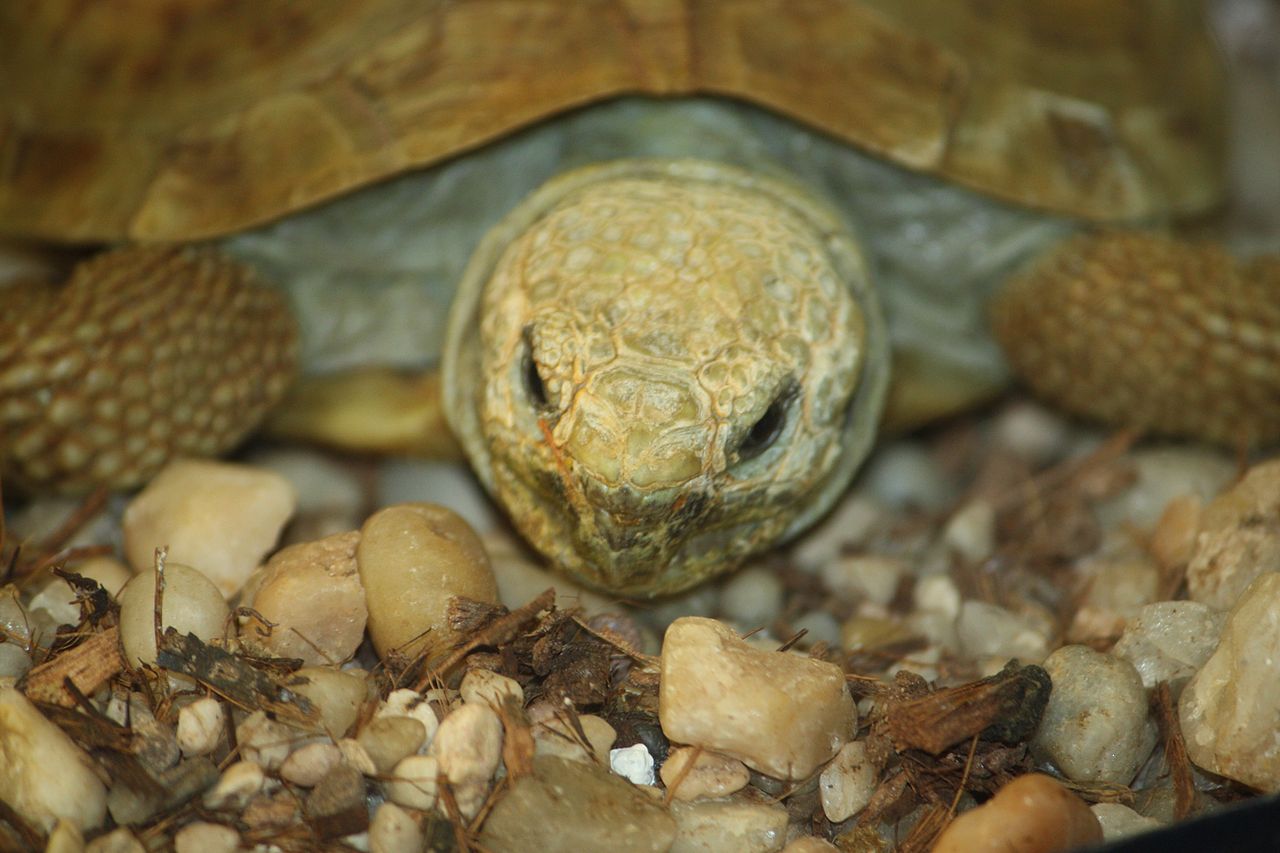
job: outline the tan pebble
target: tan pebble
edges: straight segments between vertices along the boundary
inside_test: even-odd
[[[995,509],[989,502],[982,500],[974,500],[961,507],[947,522],[943,530],[943,540],[952,551],[969,563],[978,563],[986,559],[993,553],[995,546]]]
[[[279,768],[296,743],[306,736],[299,731],[270,718],[261,710],[253,712],[236,726],[236,739],[243,758],[260,766],[266,770],[273,771]]]
[[[127,827],[121,827],[89,842],[85,848],[86,853],[147,853],[147,849]]]
[[[239,636],[247,647],[265,655],[301,659],[306,664],[339,664],[352,657],[363,638],[367,617],[364,591],[360,581],[355,556],[360,534],[355,530],[311,542],[300,543],[284,549],[268,560],[251,600],[245,602],[275,626],[267,633],[259,619],[243,620]]]
[[[305,745],[291,752],[282,764],[279,771],[281,778],[293,784],[303,787],[312,787],[319,783],[327,774],[343,760],[342,752],[338,746],[332,743],[317,742]]]
[[[659,712],[662,729],[672,741],[703,747],[735,757],[761,772],[784,780],[808,777],[843,746],[856,722],[856,710],[845,684],[843,670],[832,664],[786,652],[758,651],[739,638],[733,630],[714,620],[688,616],[673,623],[665,634],[660,667]]]
[[[203,800],[205,807],[214,810],[228,809],[234,811],[241,809],[252,797],[262,790],[266,778],[262,767],[254,761],[245,760],[234,763],[224,770],[213,787],[205,793]]]
[[[847,819],[862,810],[870,800],[878,781],[876,768],[868,756],[865,742],[860,741],[847,743],[819,776],[819,786],[823,811],[829,821],[838,823]]]
[[[536,755],[552,755],[572,760],[608,764],[611,749],[616,739],[616,730],[606,721],[597,715],[578,715],[578,722],[588,743],[583,744],[581,737],[565,718],[559,717],[550,717],[532,726]]]
[[[907,571],[906,564],[893,557],[870,554],[838,556],[820,569],[820,575],[832,594],[844,601],[855,602],[867,600],[886,607],[895,597],[901,579]]]
[[[184,564],[167,561],[165,567],[165,585],[161,602],[163,627],[173,627],[182,634],[191,633],[206,642],[223,635],[230,613],[225,600],[211,581],[201,573]],[[155,625],[154,617],[155,605],[156,573],[148,569],[127,583],[120,593],[120,627],[121,645],[130,664],[136,667],[144,663],[154,663],[156,658]]]
[[[1203,512],[1193,554],[1187,569],[1187,580],[1190,598],[1220,610],[1230,609],[1247,586],[1261,573],[1280,567],[1280,458],[1253,466],[1242,481],[1210,502]]]
[[[1280,659],[1280,572],[1269,572],[1258,576],[1240,597],[1229,614],[1216,649],[1186,686],[1179,702],[1180,722],[1189,757],[1197,766],[1268,792],[1280,791]]]
[[[83,834],[74,822],[64,819],[59,819],[46,840],[45,853],[83,853],[85,846]]]
[[[233,853],[242,849],[240,835],[234,828],[220,824],[208,822],[194,822],[180,829],[174,836],[175,853]]]
[[[501,722],[497,714],[486,706],[474,704],[465,704],[452,712],[442,721],[430,748],[430,753],[438,759],[440,770],[454,787],[460,811],[468,818],[476,814],[487,793],[489,784],[501,758],[503,731]]]
[[[673,799],[688,801],[726,796],[740,790],[747,785],[751,776],[745,764],[736,759],[694,747],[680,747],[670,752],[659,773]]]
[[[225,728],[226,716],[222,703],[211,697],[203,697],[179,710],[177,726],[177,741],[184,754],[190,756],[207,754],[215,749],[221,738]]]
[[[1163,824],[1154,818],[1143,816],[1127,806],[1117,803],[1097,803],[1090,807],[1101,826],[1104,838],[1108,842],[1161,828]]]
[[[524,702],[523,690],[516,680],[492,671],[483,669],[471,669],[463,677],[459,690],[463,701],[469,703],[480,702],[498,710],[503,706],[506,697],[513,699],[517,707],[522,707]]]
[[[446,508],[430,504],[401,504],[378,511],[364,523],[356,556],[369,610],[368,631],[377,652],[384,657],[392,650],[411,656],[425,644],[440,652],[450,647],[459,637],[446,618],[450,599],[458,595],[489,603],[497,603],[497,586],[482,544],[462,518]]]
[[[1197,602],[1187,601],[1163,601],[1144,606],[1129,622],[1123,634],[1110,652],[1130,662],[1140,675],[1144,687],[1151,691],[1161,682],[1168,682],[1176,699],[1183,687],[1214,651],[1226,620],[1226,614]]]
[[[677,801],[671,804],[670,812],[676,823],[677,835],[669,853],[770,853],[781,850],[785,843],[788,814],[785,808],[775,805],[727,800],[702,800],[694,802]]]
[[[377,776],[377,770],[371,758],[365,749],[357,740],[350,738],[345,738],[338,741],[338,746],[343,757],[343,761],[364,776]]]
[[[425,740],[418,752],[424,752],[437,732],[439,724],[439,720],[428,699],[414,690],[404,688],[392,691],[375,712],[375,717],[392,716],[399,716],[411,718],[422,724],[425,732]]]
[[[1104,835],[1097,819],[1084,802],[1048,776],[1033,773],[1021,776],[1002,787],[990,801],[955,818],[938,839],[932,853],[1055,853],[1101,841]]]
[[[413,817],[394,802],[384,802],[376,809],[368,832],[370,853],[421,853],[425,843],[425,833]]]
[[[124,546],[128,561],[137,572],[152,568],[155,548],[167,545],[171,561],[191,565],[207,576],[227,599],[237,592],[268,551],[276,545],[280,532],[293,512],[296,500],[292,487],[278,474],[247,466],[199,460],[177,460],[166,466],[128,506],[123,518]]]
[[[840,849],[830,842],[815,836],[805,836],[795,839],[789,843],[782,849],[782,853],[839,853]]]
[[[416,752],[425,741],[426,735],[425,727],[418,720],[401,716],[384,716],[374,718],[358,733],[357,740],[365,750],[379,774],[388,772],[402,759]]]
[[[1176,567],[1186,565],[1193,555],[1196,535],[1198,531],[1203,507],[1202,501],[1196,495],[1181,495],[1169,501],[1153,528],[1148,545],[1150,552],[1158,564],[1165,567]]]
[[[1034,663],[1043,660],[1048,653],[1048,640],[1041,628],[1029,617],[984,601],[967,600],[961,606],[956,625],[957,638],[962,652],[971,657],[984,657],[991,656],[1005,659],[1016,658],[1025,663]]]
[[[343,737],[355,722],[368,693],[368,685],[365,672],[358,669],[339,669],[332,667],[302,667],[294,673],[295,678],[288,685],[290,689],[309,700],[319,711],[319,730],[335,739]]]
[[[389,779],[385,784],[389,799],[404,807],[427,811],[435,806],[437,798],[437,778],[440,772],[438,759],[434,756],[426,755],[417,755],[404,758],[393,768]]]

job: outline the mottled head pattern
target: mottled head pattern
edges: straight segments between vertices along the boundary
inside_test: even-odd
[[[470,358],[478,374],[459,433],[478,470],[525,535],[557,564],[593,585],[625,594],[656,594],[686,588],[762,549],[822,511],[851,475],[864,442],[851,438],[852,409],[867,368],[869,339],[884,347],[879,316],[867,297],[860,259],[845,233],[825,210],[791,187],[714,164],[638,162],[571,173],[540,192],[513,217],[530,221],[499,250],[478,303],[478,351]],[[878,353],[869,392],[872,425],[879,407],[883,355]],[[446,366],[446,395],[467,382]],[[449,349],[459,333],[456,308]],[[471,418],[483,439],[467,434]]]

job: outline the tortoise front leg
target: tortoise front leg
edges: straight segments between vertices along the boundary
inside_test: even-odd
[[[1069,412],[1106,423],[1165,435],[1196,438],[1241,447],[1280,440],[1280,258],[1269,256],[1242,265],[1218,245],[1193,243],[1142,232],[1103,232],[1077,236],[1048,252],[1005,286],[992,305],[992,327],[1016,373],[1038,394]]]

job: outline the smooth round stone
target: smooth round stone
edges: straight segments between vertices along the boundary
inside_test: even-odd
[[[878,502],[855,490],[849,492],[828,515],[798,541],[792,552],[792,557],[799,567],[807,571],[818,571],[850,548],[861,546],[874,530],[881,526],[885,519],[886,511]]]
[[[878,774],[873,763],[868,757],[865,742],[855,741],[846,744],[820,774],[819,783],[823,811],[829,821],[836,823],[846,820],[862,810],[868,803],[878,783]]]
[[[503,739],[502,723],[496,713],[485,705],[465,704],[448,714],[441,723],[431,744],[430,753],[437,758],[441,772],[453,786],[459,809],[464,816],[471,817],[477,813],[485,798],[491,779],[499,764]]]
[[[102,823],[106,813],[106,790],[96,774],[92,760],[56,725],[45,718],[35,706],[13,687],[0,687],[0,767],[0,800],[31,825],[47,833],[61,820],[66,820],[82,831],[94,829]]]
[[[803,631],[807,632],[800,642],[801,647],[809,648],[818,643],[823,643],[832,647],[839,647],[841,640],[841,626],[834,616],[824,611],[812,611],[798,617],[791,622],[792,629],[797,632]]]
[[[334,739],[341,739],[355,722],[361,706],[367,697],[368,683],[362,670],[340,670],[333,667],[315,666],[301,668],[294,673],[295,678],[289,684],[290,689],[309,700],[316,708],[319,714],[318,729]]]
[[[438,790],[439,763],[436,757],[431,755],[413,755],[402,759],[393,769],[388,780],[385,784],[388,798],[399,805],[428,812],[436,805]]]
[[[936,841],[932,853],[1057,853],[1103,841],[1103,831],[1097,819],[1084,802],[1051,778],[1042,774],[1031,773],[1021,776],[1005,785],[986,803],[956,817]]]
[[[671,751],[661,769],[661,778],[668,790],[669,796],[677,800],[688,801],[726,796],[744,788],[750,780],[750,772],[741,761],[724,755],[691,747],[681,747]]]
[[[46,610],[57,624],[78,624],[80,616],[80,608],[76,601],[76,593],[67,581],[51,573],[44,578],[30,598],[27,605],[30,610]],[[97,582],[112,596],[116,596],[119,591],[132,576],[132,572],[120,561],[108,556],[99,556],[90,558],[69,567],[70,571]]]
[[[1197,766],[1268,792],[1280,791],[1280,669],[1280,573],[1269,572],[1258,577],[1244,593],[1229,614],[1216,649],[1184,689],[1179,704],[1180,721],[1189,757]]]
[[[172,627],[182,634],[192,633],[205,643],[221,635],[231,613],[221,592],[204,574],[182,563],[167,561],[165,565],[165,586],[161,603],[163,628]],[[121,645],[132,667],[155,662],[157,655],[154,619],[156,580],[155,570],[148,570],[136,576],[125,585],[119,596]]]
[[[1117,803],[1097,803],[1090,807],[1102,829],[1104,840],[1108,842],[1161,828],[1163,824],[1152,818],[1141,815],[1127,806]]]
[[[274,625],[269,634],[257,619],[241,619],[240,639],[251,649],[263,655],[299,659],[309,665],[342,663],[353,656],[363,639],[367,617],[365,595],[357,568],[356,549],[361,535],[355,530],[313,541],[292,545],[275,554],[265,565],[252,597],[246,603]]]
[[[411,689],[403,688],[391,692],[375,712],[375,717],[396,716],[407,717],[418,721],[424,727],[425,737],[423,746],[418,749],[420,753],[424,753],[439,728],[439,721],[427,698]]]
[[[516,680],[492,671],[483,669],[473,669],[468,671],[463,678],[459,688],[460,694],[465,703],[483,703],[496,710],[500,709],[509,700],[514,702],[517,707],[523,707],[524,701],[523,689]]]
[[[1067,450],[1069,435],[1067,425],[1059,415],[1036,403],[1019,401],[1004,408],[996,417],[992,426],[992,436],[998,446],[1018,456],[1035,467],[1046,465],[1061,457]]]
[[[869,601],[882,606],[888,606],[895,596],[902,578],[908,573],[907,565],[895,557],[872,554],[856,554],[836,557],[818,571],[825,585],[837,598],[849,602]]]
[[[881,504],[894,509],[914,508],[930,511],[938,511],[946,508],[954,499],[955,485],[941,470],[928,450],[917,442],[899,441],[879,449],[872,455],[861,479],[862,486]]]
[[[735,757],[756,770],[781,779],[801,779],[810,775],[840,749],[856,724],[856,710],[847,689],[843,671],[835,665],[793,653],[755,650],[724,623],[690,616],[673,623],[665,634],[660,666],[659,715],[664,732],[671,741],[698,746]]]
[[[1097,510],[1104,528],[1112,528],[1123,522],[1146,528],[1154,524],[1171,500],[1184,495],[1194,495],[1207,502],[1236,476],[1236,464],[1227,454],[1197,446],[1168,446],[1138,449],[1127,456],[1136,468],[1136,479],[1131,487],[1115,497],[1098,505]]]
[[[44,849],[45,853],[83,853],[85,845],[83,832],[73,823],[65,819],[59,819],[53,829],[49,834]]]
[[[257,710],[243,719],[236,727],[236,739],[244,761],[253,763],[268,771],[278,770],[293,748],[307,737],[298,730],[266,716],[265,711]]]
[[[176,735],[178,744],[184,754],[190,756],[208,754],[216,748],[222,737],[226,723],[225,709],[219,700],[208,696],[200,698],[179,710]]]
[[[785,844],[788,813],[782,806],[751,802],[738,802],[730,800],[705,800],[687,802],[676,800],[671,805],[670,812],[676,822],[677,834],[670,853],[773,853],[782,849]]]
[[[1163,601],[1144,606],[1129,622],[1122,636],[1112,649],[1111,653],[1132,663],[1147,689],[1154,689],[1161,681],[1168,682],[1176,698],[1189,678],[1207,661],[1216,647],[1227,615],[1198,602],[1186,601]]]
[[[226,599],[234,595],[275,545],[297,502],[291,484],[276,473],[247,466],[205,460],[179,459],[166,466],[128,505],[123,520],[125,555],[135,571],[145,572],[153,567],[155,548],[167,545],[169,560],[191,566],[209,578]]]
[[[1031,743],[1033,752],[1040,760],[1052,761],[1069,779],[1081,782],[1102,782],[1127,785],[1150,754],[1156,742],[1156,726],[1149,717],[1147,695],[1137,672],[1128,661],[1078,645],[1061,647],[1043,661],[1043,666],[1052,679],[1052,691],[1038,730]]]
[[[335,743],[317,742],[304,745],[292,751],[282,764],[279,771],[282,779],[301,787],[313,787],[321,781],[343,760],[341,750]]]
[[[147,853],[147,849],[127,827],[121,827],[89,842],[84,849],[86,853]]]
[[[425,727],[418,720],[400,716],[386,716],[372,719],[359,733],[357,740],[365,750],[379,774],[388,772],[402,759],[416,752],[426,739]]]
[[[497,585],[481,541],[461,517],[446,508],[430,504],[403,504],[386,508],[372,515],[363,526],[356,556],[368,606],[368,632],[378,654],[383,657],[393,651],[411,658],[426,645],[438,653],[450,648],[460,637],[447,620],[449,601],[457,595],[488,603],[498,603]]]
[[[749,565],[732,576],[722,587],[720,603],[724,616],[738,624],[751,627],[766,626],[778,616],[783,606],[783,585],[776,573],[763,566]]]
[[[675,822],[660,803],[643,794],[638,788],[599,765],[571,761],[551,756],[534,757],[532,774],[517,779],[490,812],[480,836],[481,846],[492,853],[581,853],[588,850],[608,850],[612,853],[663,853],[671,850],[676,834]]]
[[[829,842],[816,836],[802,836],[791,841],[782,849],[782,853],[840,853],[840,848]]]
[[[175,853],[234,853],[242,849],[239,833],[233,827],[207,822],[194,822],[184,827],[177,832],[174,839]]]
[[[963,654],[976,658],[988,657],[1019,660],[1024,663],[1033,663],[1043,660],[1048,651],[1048,640],[1031,620],[996,605],[976,600],[967,600],[961,606],[956,626],[958,640]]]
[[[237,812],[255,795],[263,789],[266,779],[262,766],[252,760],[243,760],[232,764],[224,770],[213,787],[204,794],[203,803],[205,807],[214,810],[226,809]]]
[[[1209,503],[1202,512],[1193,554],[1187,568],[1187,581],[1190,598],[1220,610],[1229,610],[1250,583],[1262,573],[1280,568],[1280,459],[1256,465],[1249,470],[1244,479]]]
[[[605,720],[597,715],[583,714],[578,717],[579,725],[588,742],[584,745],[576,730],[563,717],[555,716],[543,720],[532,727],[536,755],[556,755],[567,759],[608,764],[611,749],[617,737],[615,729]]]
[[[943,540],[950,550],[969,563],[979,563],[991,556],[995,548],[995,509],[989,502],[982,500],[973,500],[963,506],[953,514],[944,527],[942,535]]]
[[[394,802],[383,802],[375,811],[368,831],[370,848],[373,853],[420,853],[425,843],[425,834],[413,817]]]

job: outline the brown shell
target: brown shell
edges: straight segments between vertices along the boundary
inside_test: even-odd
[[[565,109],[622,93],[716,93],[759,103],[921,172],[933,173],[1008,200],[1100,221],[1197,212],[1217,202],[1222,192],[1221,75],[1196,0],[521,0],[112,0],[15,0],[0,9],[0,232],[66,240],[170,240],[210,236],[258,223],[405,169],[435,162]]]

